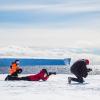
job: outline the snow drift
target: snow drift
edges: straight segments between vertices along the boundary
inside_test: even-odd
[[[51,76],[46,82],[39,81],[41,82],[36,82],[18,81],[4,81],[4,79],[6,75],[0,75],[0,96],[1,100],[31,100],[35,99],[36,100],[99,100],[100,96],[100,75],[92,75],[85,79],[86,82],[83,84],[72,83],[70,86],[67,82],[67,77],[70,75],[66,75],[64,74],[62,75]]]

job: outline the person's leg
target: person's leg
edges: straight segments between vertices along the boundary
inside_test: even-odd
[[[28,77],[27,76],[25,77],[17,77],[9,75],[5,78],[5,81],[12,80],[19,80],[30,81]]]
[[[20,77],[20,80],[30,81],[30,80],[27,76],[25,77]]]
[[[78,78],[68,77],[68,82],[70,85],[71,81],[80,82],[78,83],[83,83],[84,82],[83,77],[79,76],[75,76]]]
[[[9,80],[10,75],[6,75],[8,76],[5,78],[5,81]]]
[[[84,82],[83,77],[78,77],[76,78],[71,78],[71,80],[76,82],[83,83]]]
[[[5,81],[10,81],[11,79],[11,81],[15,80],[19,80],[21,79],[15,76],[9,75],[5,78]]]

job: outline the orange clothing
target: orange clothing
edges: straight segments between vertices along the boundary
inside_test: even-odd
[[[10,70],[9,71],[10,76],[11,75],[17,71],[19,69],[20,69],[18,65],[15,63],[14,62],[11,66]]]

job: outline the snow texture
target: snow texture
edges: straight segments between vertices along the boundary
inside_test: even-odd
[[[73,83],[69,85],[67,82],[67,77],[73,75],[59,74],[51,76],[48,80],[44,82],[40,81],[38,82],[22,81],[4,81],[5,75],[6,77],[5,73],[3,76],[1,73],[0,78],[0,99],[3,100],[99,100],[100,98],[100,75],[89,75],[88,78],[85,79],[85,83],[83,84]]]

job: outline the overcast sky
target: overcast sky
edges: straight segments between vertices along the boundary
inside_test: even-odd
[[[87,47],[92,48],[100,48],[100,0],[0,0],[0,46],[17,45],[39,47],[76,47],[76,48],[80,47],[87,48]]]

